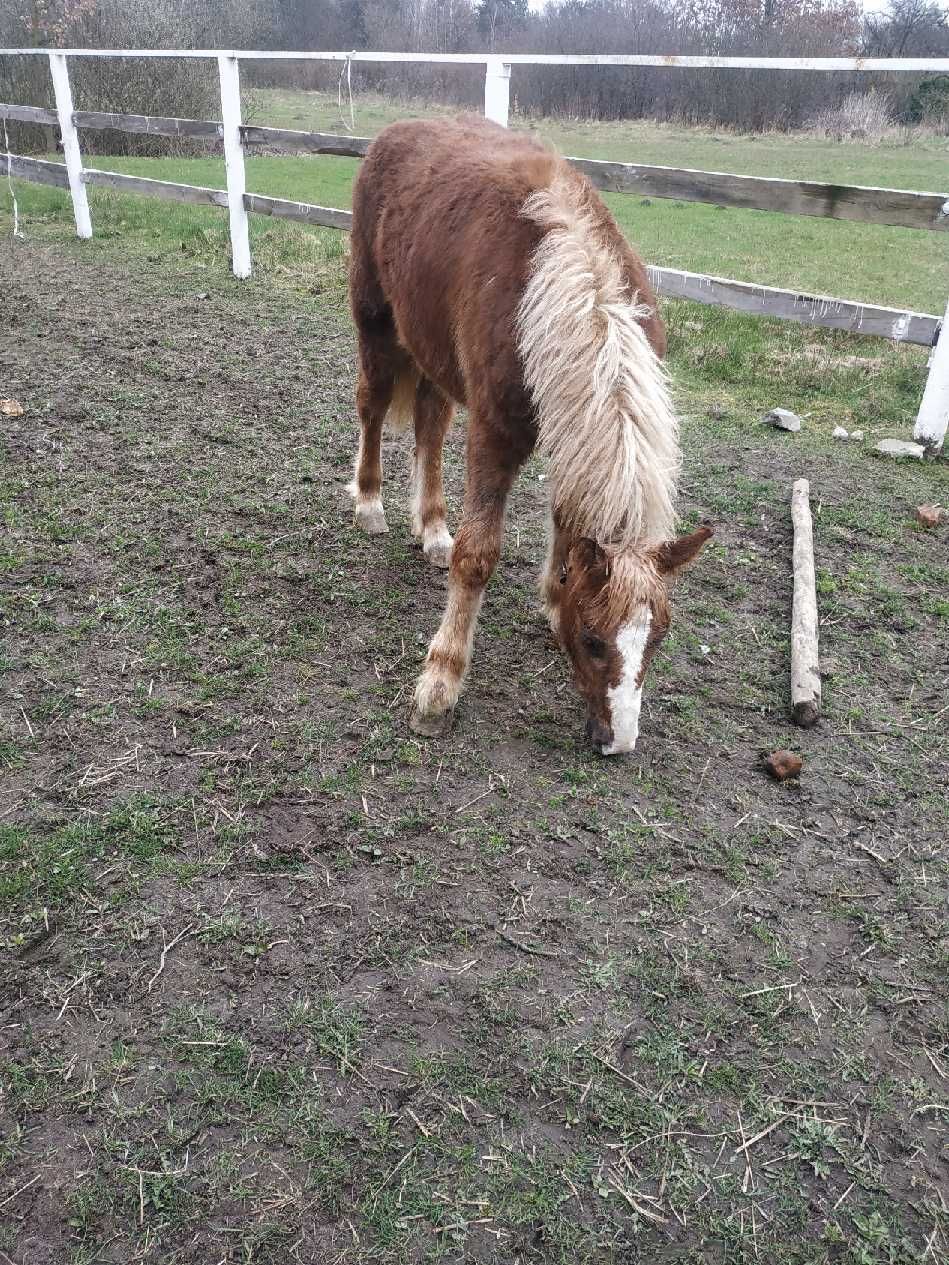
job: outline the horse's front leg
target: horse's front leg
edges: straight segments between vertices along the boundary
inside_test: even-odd
[[[469,465],[463,517],[455,539],[450,566],[447,605],[439,628],[430,645],[425,666],[417,682],[410,724],[415,732],[425,736],[443,736],[450,728],[453,712],[461,692],[470,663],[475,628],[484,590],[499,561],[506,499],[517,470],[517,464],[486,469],[483,454],[472,460],[471,435],[469,431]]]

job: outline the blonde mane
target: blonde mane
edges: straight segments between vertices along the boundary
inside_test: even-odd
[[[534,253],[517,317],[518,346],[536,412],[539,452],[547,459],[553,510],[569,532],[621,550],[666,540],[674,533],[676,485],[680,462],[678,427],[665,371],[639,322],[651,313],[630,296],[619,257],[611,251],[582,201],[582,191],[571,177],[559,173],[549,187],[531,194],[521,212],[547,230]]]

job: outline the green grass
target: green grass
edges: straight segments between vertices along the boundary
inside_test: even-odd
[[[855,142],[839,143],[800,133],[746,133],[632,120],[603,122],[598,121],[525,118],[515,115],[511,125],[537,132],[564,154],[581,157],[736,172],[740,174],[877,185],[893,188],[944,189],[947,185],[946,162],[949,157],[949,138],[911,136],[874,145]],[[253,92],[248,111],[256,124],[335,133],[348,131],[349,119],[340,117],[335,94],[265,89]],[[356,96],[356,135],[372,136],[395,119],[451,116],[457,111],[413,101],[395,102],[374,93]]]

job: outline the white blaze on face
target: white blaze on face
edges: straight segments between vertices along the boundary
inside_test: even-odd
[[[632,620],[621,627],[616,636],[616,644],[622,660],[622,676],[617,686],[608,689],[607,694],[611,712],[612,744],[603,750],[604,756],[632,752],[638,739],[642,689],[638,682],[651,627],[652,617],[649,607],[644,605],[636,611]]]

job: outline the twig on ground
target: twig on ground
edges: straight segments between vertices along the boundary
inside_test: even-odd
[[[169,942],[164,943],[157,970],[151,978],[147,986],[146,992],[150,993],[155,983],[164,970],[168,953],[184,938],[189,934],[194,931],[194,924],[189,924],[187,927]],[[165,934],[163,927],[162,929],[163,942]]]
[[[0,1202],[0,1208],[11,1202],[41,1179],[42,1174],[36,1174],[36,1175],[6,1198]]]
[[[832,1211],[836,1211],[840,1205],[844,1202],[854,1187],[855,1182],[852,1182],[838,1199],[833,1206]]]
[[[591,1056],[595,1061],[618,1077],[631,1085],[640,1093],[647,1097],[647,1091],[643,1085],[614,1065],[594,1052],[591,1052]],[[658,1137],[664,1136],[662,1135],[655,1135]]]
[[[542,948],[538,946],[529,945],[517,940],[499,927],[494,927],[496,933],[504,940],[513,947],[527,954],[532,955],[550,958],[558,958],[562,955],[558,952]]]
[[[785,1112],[775,1120],[748,1140],[744,1140],[744,1135],[742,1134],[743,1140],[739,1147],[734,1151],[736,1158],[740,1152],[745,1151],[746,1157],[750,1148],[767,1136],[787,1120],[791,1118],[795,1114],[792,1112]]]
[[[803,975],[796,981],[789,981],[777,985],[765,987],[747,992],[740,995],[741,1000],[760,995],[777,991],[790,990],[801,985],[804,979]]]

